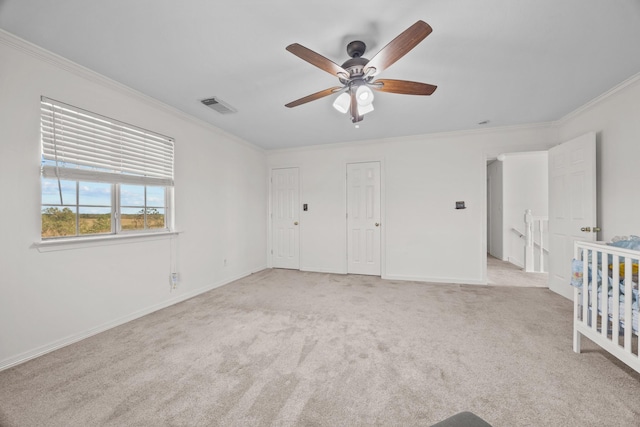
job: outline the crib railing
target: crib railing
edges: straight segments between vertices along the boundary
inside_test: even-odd
[[[524,216],[525,222],[525,272],[545,272],[544,256],[547,250],[544,246],[544,242],[545,230],[547,230],[548,216],[533,216],[531,209],[527,209]],[[536,258],[539,260],[536,266]]]
[[[574,325],[573,348],[576,353],[580,353],[580,335],[584,335],[636,370],[640,372],[637,314],[634,324],[634,293],[638,292],[637,266],[635,272],[632,264],[637,263],[640,255],[637,251],[619,248],[600,243],[576,242],[574,246],[574,259],[582,261],[582,287],[574,287]],[[573,271],[573,280],[581,280],[576,275],[577,271]]]

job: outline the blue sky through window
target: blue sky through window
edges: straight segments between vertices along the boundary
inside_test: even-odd
[[[112,185],[108,183],[86,182],[80,181],[78,189],[79,201],[79,205],[84,206],[90,205],[105,206],[111,206],[111,197]],[[144,208],[144,186],[140,185],[128,185],[122,184],[120,188],[121,206],[137,207]],[[46,178],[42,178],[42,205],[60,205],[60,192],[57,179]],[[165,208],[165,191],[164,187],[152,186],[147,186],[147,207]],[[60,184],[63,205],[72,206],[76,205],[76,181],[61,180]],[[104,213],[104,208],[97,208],[88,207],[83,209],[81,213]]]

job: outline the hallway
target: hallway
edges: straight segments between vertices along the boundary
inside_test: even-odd
[[[504,261],[487,254],[487,275],[488,285],[493,286],[533,287],[548,287],[548,273],[527,273],[521,268],[509,262]]]

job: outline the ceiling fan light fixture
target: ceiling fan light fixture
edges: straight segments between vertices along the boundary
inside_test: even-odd
[[[363,84],[358,87],[356,91],[356,98],[359,106],[364,106],[371,105],[373,101],[374,97],[373,91],[367,86]]]
[[[374,110],[374,107],[372,103],[365,105],[358,105],[358,112],[360,115],[364,115]]]
[[[341,94],[334,100],[333,107],[338,111],[344,114],[348,112],[350,108],[351,96],[347,93],[345,92]]]

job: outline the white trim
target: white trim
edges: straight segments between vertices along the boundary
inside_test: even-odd
[[[512,264],[522,269],[524,269],[525,266],[518,260],[512,257],[508,257],[507,261]]]
[[[7,45],[77,76],[140,101],[154,108],[161,110],[178,118],[199,126],[261,153],[265,154],[266,150],[221,129],[203,120],[177,109],[121,83],[100,74],[92,70],[25,40],[0,28],[0,43]]]
[[[535,155],[548,155],[548,149],[546,150],[525,151],[519,152],[518,151],[512,152],[508,152],[500,153],[506,157],[528,156]],[[488,157],[486,161],[490,160]]]
[[[483,184],[481,204],[481,210],[480,214],[481,218],[481,229],[482,227],[480,247],[481,261],[481,277],[480,282],[485,285],[489,283],[488,274],[487,255],[489,248],[488,242],[489,238],[488,234],[489,230],[487,226],[489,221],[488,212],[489,208],[488,199],[488,184],[489,186],[487,169],[489,157],[483,151],[482,156],[482,180]]]
[[[387,275],[381,278],[387,280],[411,281],[420,282],[424,282],[436,284],[446,284],[469,285],[481,285],[485,286],[488,285],[480,280],[455,278],[443,277],[425,277],[415,276],[393,275]]]
[[[578,245],[582,248],[601,252],[603,251],[607,253],[611,252],[617,255],[631,258],[637,260],[639,251],[615,246],[603,241],[593,241],[589,242],[585,241],[580,241]]]
[[[333,269],[319,268],[318,268],[311,266],[304,266],[306,267],[300,269],[301,272],[322,273],[343,275],[348,274],[342,271],[337,271]]]
[[[248,276],[254,273],[264,270],[267,266],[263,266],[258,268],[218,282],[205,286],[155,305],[149,307],[132,313],[77,334],[74,334],[61,339],[9,358],[0,361],[0,371],[4,370],[23,363],[53,351],[80,341],[154,312],[184,301],[204,293]]]
[[[626,88],[640,82],[640,72],[639,72],[598,96],[557,120],[552,123],[553,126],[559,127],[586,111],[596,106],[608,98],[620,92]]]
[[[36,249],[40,252],[46,252],[77,249],[89,247],[95,247],[138,242],[142,242],[172,238],[179,235],[182,231],[156,231],[158,232],[109,234],[110,235],[65,238],[51,239],[34,242],[31,247]]]
[[[357,146],[363,146],[390,143],[396,143],[421,139],[452,138],[471,135],[480,135],[496,133],[514,132],[537,129],[551,129],[555,122],[543,122],[537,123],[487,128],[466,130],[462,130],[443,132],[411,135],[358,141],[348,141],[326,144],[320,144],[308,146],[266,150],[266,155],[320,150],[340,148],[346,147],[351,148]]]

